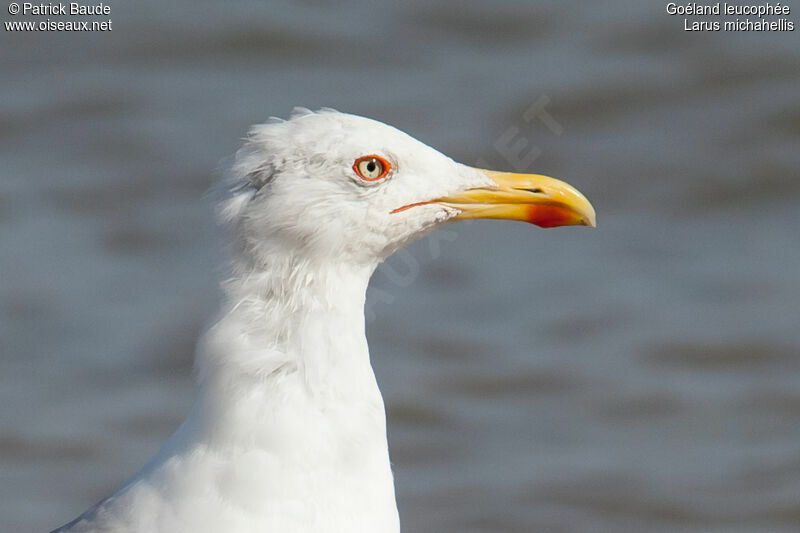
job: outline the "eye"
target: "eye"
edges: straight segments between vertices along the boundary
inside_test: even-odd
[[[391,165],[382,157],[375,155],[368,155],[358,158],[354,163],[353,168],[357,175],[364,180],[372,182],[384,179],[391,169]]]

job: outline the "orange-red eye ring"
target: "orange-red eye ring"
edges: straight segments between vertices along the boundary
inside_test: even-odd
[[[383,179],[388,175],[392,168],[390,163],[384,158],[374,154],[373,154],[360,157],[355,161],[352,167],[357,176],[361,179],[368,182],[376,182]],[[382,170],[379,175],[372,177],[365,176],[359,167],[362,163],[373,161],[375,161],[381,166]]]

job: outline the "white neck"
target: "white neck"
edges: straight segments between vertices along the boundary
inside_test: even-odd
[[[232,463],[227,468],[238,475],[247,470],[247,480],[238,483],[248,487],[246,500],[256,498],[258,513],[262,522],[275,515],[282,516],[286,509],[297,511],[298,501],[309,506],[301,514],[307,518],[319,512],[319,521],[332,531],[399,531],[388,451],[383,402],[371,367],[365,335],[363,308],[368,281],[376,265],[322,264],[286,253],[277,246],[261,262],[238,261],[231,280],[225,284],[226,301],[221,319],[208,331],[200,346],[197,359],[199,398],[194,410],[176,437],[177,448],[202,446]],[[251,465],[254,456],[261,458]]]

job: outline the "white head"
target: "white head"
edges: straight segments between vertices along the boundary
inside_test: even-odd
[[[361,265],[376,264],[399,248],[447,221],[462,218],[507,218],[531,222],[545,227],[574,224],[594,225],[594,210],[582,195],[565,183],[542,176],[501,173],[472,168],[459,163],[391,126],[369,119],[325,109],[318,112],[296,109],[288,121],[275,119],[253,127],[244,147],[237,153],[229,186],[232,194],[221,206],[221,218],[233,227],[243,252],[257,262],[278,243],[309,259]]]

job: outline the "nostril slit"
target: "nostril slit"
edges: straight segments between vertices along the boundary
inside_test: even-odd
[[[544,190],[540,188],[533,188],[531,189],[524,189],[527,190],[529,192],[536,194],[540,194],[544,193]]]

